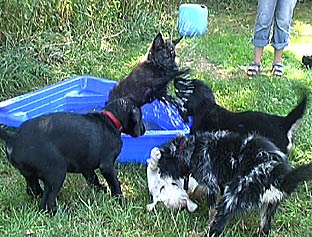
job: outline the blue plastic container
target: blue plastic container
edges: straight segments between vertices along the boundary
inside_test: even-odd
[[[118,83],[115,81],[89,76],[77,76],[29,93],[1,102],[0,103],[0,123],[14,127],[19,127],[23,122],[35,117],[45,114],[61,111],[84,113],[95,111],[100,111],[104,106],[108,98],[109,91]],[[179,115],[178,111],[173,106],[162,104],[164,103],[155,100],[152,104],[147,104],[142,107],[143,117],[147,130],[144,136],[137,138],[122,134],[123,146],[121,153],[118,159],[120,163],[135,162],[145,164],[150,154],[150,150],[154,147],[159,145],[175,137],[178,133],[189,134],[189,126],[185,125]]]
[[[206,31],[208,23],[208,10],[206,6],[201,4],[183,4],[179,6],[178,21],[178,30],[180,35],[182,36],[189,37],[193,37],[203,35]]]

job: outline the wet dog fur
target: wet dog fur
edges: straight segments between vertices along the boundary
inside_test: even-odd
[[[186,179],[182,178],[178,179],[174,179],[169,175],[161,175],[158,165],[158,162],[161,156],[160,150],[156,147],[151,150],[150,158],[147,161],[147,177],[149,193],[151,194],[152,198],[152,203],[147,205],[147,208],[150,212],[154,209],[157,203],[162,203],[166,207],[170,209],[181,210],[185,209],[189,211],[189,212],[193,212],[197,209],[198,205],[190,199],[189,195],[192,195],[197,188],[198,184],[196,180],[191,176]],[[184,189],[185,186],[188,187]]]
[[[136,105],[140,107],[146,103],[150,103],[157,99],[164,102],[168,102],[177,107],[176,101],[168,92],[168,85],[174,78],[188,73],[189,69],[180,70],[176,62],[176,46],[182,38],[174,40],[164,40],[162,34],[158,33],[154,39],[152,45],[147,54],[147,58],[138,64],[129,75],[124,78],[109,92],[109,99],[112,100],[117,98],[126,97],[132,100]]]
[[[217,211],[208,232],[208,236],[219,236],[223,231],[226,225],[233,218],[239,214],[256,209],[260,209],[261,231],[263,234],[268,235],[271,229],[271,223],[279,204],[294,191],[301,182],[312,179],[312,164],[304,165],[294,168],[290,164],[287,155],[266,138],[255,134],[244,136],[237,133],[222,131],[217,132],[199,132],[188,137],[180,135],[159,147],[161,154],[159,161],[159,165],[160,173],[168,175],[177,179],[184,177],[190,174],[195,178],[200,185],[205,187],[207,198],[207,205],[211,208],[216,208]]]

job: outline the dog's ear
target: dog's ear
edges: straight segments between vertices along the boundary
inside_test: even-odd
[[[164,43],[164,40],[162,34],[159,32],[155,38],[154,38],[152,46],[153,49],[158,49],[162,47]]]
[[[198,207],[199,206],[188,197],[185,198],[186,203],[186,207],[188,211],[189,212],[191,213],[195,211]]]
[[[183,36],[181,36],[181,37],[172,41],[172,42],[174,45],[175,47],[183,38]]]

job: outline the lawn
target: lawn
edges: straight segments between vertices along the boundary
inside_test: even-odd
[[[89,5],[84,1],[58,1],[34,1],[38,6],[37,11],[28,10],[35,7],[28,1],[18,1],[0,0],[0,45],[0,99],[5,100],[76,75],[90,75],[117,80],[127,75],[145,53],[155,35],[160,31],[168,38],[172,36],[177,37],[177,22],[178,6],[177,1],[170,1],[169,8],[155,1],[143,0],[124,6],[125,1],[112,1],[106,6],[101,6],[100,1],[90,1]],[[72,236],[198,236],[207,229],[208,210],[204,203],[200,203],[200,208],[194,213],[171,211],[159,205],[153,213],[147,212],[146,205],[151,201],[147,190],[146,167],[141,164],[116,164],[123,191],[128,203],[121,206],[107,194],[95,192],[87,186],[82,176],[77,174],[68,174],[58,199],[59,210],[55,216],[37,212],[40,200],[34,200],[26,194],[24,178],[5,158],[4,146],[2,144],[0,156],[0,236]],[[183,40],[177,49],[179,64],[193,68],[192,77],[204,80],[212,89],[219,104],[233,111],[257,110],[286,116],[297,103],[304,92],[312,93],[312,71],[301,67],[301,57],[305,54],[312,55],[312,30],[311,1],[297,4],[294,17],[290,44],[284,55],[285,75],[281,78],[272,77],[270,70],[273,56],[272,48],[268,46],[265,50],[263,61],[264,69],[261,76],[251,79],[246,76],[245,69],[252,62],[253,50],[250,40],[252,36],[257,1],[248,0],[230,4],[216,4],[211,1],[204,1],[209,9],[209,24],[207,33],[201,37]],[[312,182],[302,184],[296,192],[278,208],[271,237],[312,237]],[[293,166],[312,162],[312,112],[310,103],[301,125],[295,136],[295,147],[289,158]],[[259,224],[259,213],[253,212],[232,220],[222,236],[248,237],[257,236]],[[118,7],[125,15],[114,16]],[[58,23],[53,16],[60,17]],[[18,19],[29,19],[26,23]],[[134,10],[130,14],[128,8]]]

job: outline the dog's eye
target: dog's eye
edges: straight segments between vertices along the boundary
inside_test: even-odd
[[[160,188],[160,192],[166,187],[164,185]]]
[[[177,186],[178,188],[178,184],[174,182],[172,182],[173,187],[174,186]]]

